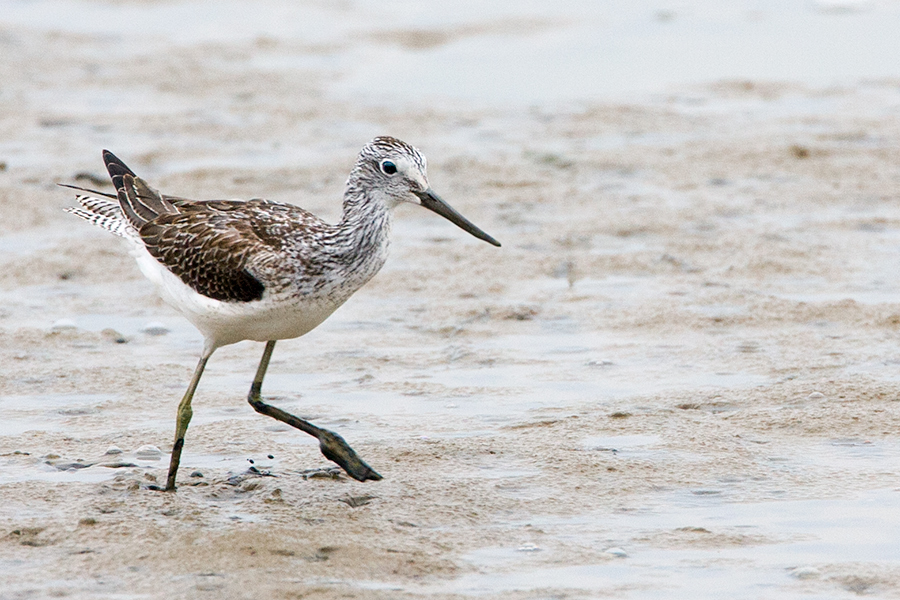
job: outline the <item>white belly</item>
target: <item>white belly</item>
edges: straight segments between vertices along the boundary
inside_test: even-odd
[[[261,300],[249,302],[225,302],[209,298],[194,291],[149,254],[141,245],[132,251],[143,274],[156,285],[164,300],[183,314],[205,337],[207,351],[244,340],[265,341],[296,338],[307,333],[319,325],[349,298],[350,293],[323,297],[298,297],[276,296],[266,293]]]

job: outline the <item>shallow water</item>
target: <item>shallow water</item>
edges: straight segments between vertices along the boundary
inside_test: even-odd
[[[802,582],[823,577],[816,565],[854,567],[863,562],[894,564],[898,558],[896,540],[900,532],[895,517],[900,507],[900,491],[880,489],[836,499],[781,501],[747,504],[728,503],[712,496],[668,497],[664,508],[652,507],[565,524],[530,519],[531,526],[561,530],[561,541],[600,547],[622,546],[628,556],[612,557],[600,564],[542,567],[527,565],[532,552],[549,552],[539,548],[489,548],[471,554],[465,558],[480,571],[430,591],[451,591],[474,596],[519,590],[567,590],[631,598],[721,598],[725,589],[729,598],[822,598],[820,590],[803,589]],[[752,540],[732,547],[695,548],[697,540],[727,533]],[[669,549],[646,548],[637,540],[658,534],[684,536]],[[865,587],[831,592],[828,597],[851,598],[870,591]]]
[[[727,79],[790,81],[818,87],[900,76],[900,67],[884,57],[900,54],[900,46],[894,29],[900,10],[891,2],[717,2],[701,0],[686,3],[572,2],[550,5],[542,2],[458,3],[436,11],[425,5],[401,0],[374,5],[265,2],[251,10],[238,3],[203,0],[141,4],[18,0],[7,5],[0,23],[40,31],[74,31],[99,37],[118,52],[133,55],[164,50],[169,45],[244,43],[262,40],[272,47],[256,54],[251,67],[279,74],[308,71],[329,80],[326,90],[343,100],[351,98],[378,103],[469,102],[508,106],[590,101],[655,93],[673,86]],[[130,102],[103,89],[79,100],[85,111],[126,110],[131,103],[145,112],[148,98],[136,95]],[[138,39],[109,26],[116,22],[142,23]],[[174,95],[158,105],[174,110],[179,98]],[[302,40],[301,48],[277,46]]]

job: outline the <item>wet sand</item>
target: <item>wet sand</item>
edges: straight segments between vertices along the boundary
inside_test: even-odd
[[[900,383],[900,287],[895,276],[900,247],[900,80],[880,79],[829,87],[764,80],[723,80],[634,98],[520,107],[461,102],[361,102],[340,96],[344,80],[322,65],[346,49],[274,38],[130,47],[128,39],[6,26],[0,32],[0,138],[0,599],[37,598],[716,598],[790,598],[899,597]],[[431,183],[455,208],[505,244],[496,250],[415,206],[397,210],[392,255],[383,271],[314,333],[278,344],[263,392],[273,403],[341,433],[385,479],[364,484],[334,474],[309,437],[254,413],[245,399],[263,344],[241,343],[216,352],[198,391],[176,494],[151,491],[165,476],[177,403],[199,355],[201,336],[156,296],[119,241],[61,211],[75,200],[55,182],[102,185],[101,148],[108,147],[160,190],[189,197],[266,198],[297,203],[333,221],[339,213],[342,184],[360,146],[379,133],[414,142],[428,157]],[[415,30],[367,37],[362,46],[400,48],[406,58],[456,39]],[[461,36],[497,35],[495,28],[452,30]],[[155,3],[123,3],[137,14]]]

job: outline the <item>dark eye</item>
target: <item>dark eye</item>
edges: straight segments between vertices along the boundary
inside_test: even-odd
[[[390,175],[394,174],[398,171],[396,166],[393,162],[385,160],[381,164],[381,168],[384,173]]]

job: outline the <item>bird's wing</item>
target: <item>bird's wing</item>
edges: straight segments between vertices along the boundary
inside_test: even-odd
[[[127,221],[134,229],[139,231],[143,225],[155,219],[161,215],[179,212],[171,200],[163,196],[139,177],[118,158],[108,150],[103,150],[103,157],[108,173],[117,192],[117,197],[121,209]]]
[[[277,258],[279,249],[264,241],[254,230],[250,217],[254,212],[252,202],[226,201],[185,202],[179,204],[176,212],[163,214],[141,226],[140,236],[150,254],[195,291],[207,297],[226,302],[248,302],[261,299],[266,287],[254,273],[253,265],[262,260]]]

